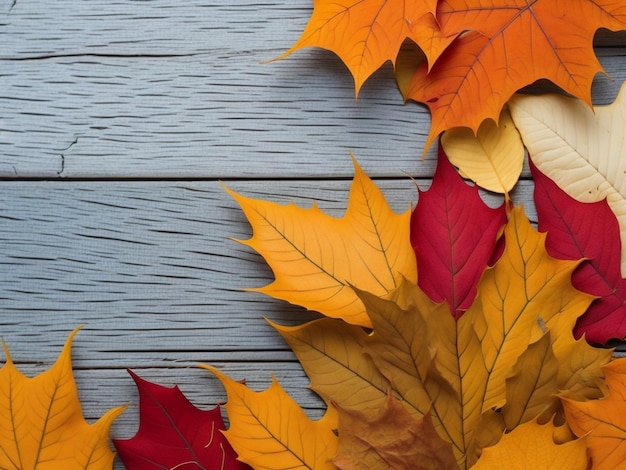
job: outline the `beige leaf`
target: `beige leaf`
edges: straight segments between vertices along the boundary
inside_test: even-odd
[[[618,219],[621,231],[622,247],[621,268],[622,276],[626,276],[626,140],[624,136],[626,128],[626,85],[623,86],[615,102],[606,106],[597,106],[594,111],[581,101],[560,95],[527,96],[517,95],[510,100],[509,105],[513,119],[536,166],[571,196],[582,202],[595,202],[605,198]]]

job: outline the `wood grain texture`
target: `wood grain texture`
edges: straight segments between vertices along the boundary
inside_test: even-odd
[[[111,407],[132,404],[113,426],[112,437],[130,438],[138,428],[137,392],[125,369],[132,368],[146,379],[163,384],[178,384],[196,406],[208,408],[225,399],[220,384],[196,364],[212,363],[259,391],[269,385],[272,371],[291,395],[315,418],[323,411],[292,353],[263,317],[291,325],[316,317],[313,313],[241,289],[267,284],[273,277],[259,256],[229,238],[247,238],[251,231],[234,201],[221,189],[218,179],[248,196],[309,206],[314,199],[333,216],[343,214],[353,169],[348,153],[352,150],[367,173],[376,178],[395,211],[404,211],[418,198],[410,174],[425,189],[434,170],[434,152],[420,160],[430,121],[428,110],[415,104],[403,105],[387,65],[367,82],[356,102],[350,75],[338,59],[328,52],[308,49],[277,63],[261,63],[279,55],[297,39],[311,13],[312,0],[185,0],[67,0],[52,3],[41,0],[0,0],[0,257],[0,332],[19,368],[28,375],[39,373],[53,364],[69,332],[80,323],[85,325],[74,341],[73,356],[80,397],[88,420],[94,420]],[[597,54],[613,80],[598,76],[593,90],[596,104],[610,103],[626,77],[626,34],[601,31],[596,38]],[[512,198],[523,203],[532,221],[536,218],[529,181],[521,181]],[[499,199],[488,195],[490,205]]]
[[[0,178],[130,178],[301,177],[324,178],[351,175],[351,166],[347,156],[352,150],[364,164],[370,164],[372,176],[398,177],[405,173],[430,175],[435,165],[432,151],[424,162],[419,161],[431,121],[427,109],[414,103],[403,105],[388,65],[366,83],[357,102],[354,98],[352,78],[337,58],[329,52],[307,48],[280,62],[261,64],[285,51],[297,38],[311,13],[311,0],[250,2],[242,0],[223,2],[157,0],[145,2],[90,0],[63,1],[52,8],[44,1],[5,0],[0,29]],[[626,34],[601,33],[597,54],[614,81],[599,75],[593,92],[597,103],[609,103],[626,77]]]
[[[130,437],[137,425],[136,391],[125,370],[130,367],[154,382],[179,385],[199,407],[223,401],[223,391],[209,373],[194,366],[201,362],[221,367],[235,378],[246,378],[257,391],[268,386],[272,371],[286,388],[315,417],[321,413],[320,402],[307,388],[308,381],[280,336],[265,322],[264,316],[284,324],[297,324],[316,317],[299,308],[241,289],[266,285],[273,277],[258,255],[229,238],[247,239],[251,230],[237,205],[217,182],[79,181],[24,182],[14,181],[0,184],[0,311],[0,331],[16,363],[28,376],[42,371],[54,362],[69,332],[80,323],[85,325],[74,340],[73,361],[86,415],[93,419],[111,407],[129,402],[135,404],[117,421],[112,434],[116,437]],[[231,181],[229,187],[248,196],[284,203],[291,201],[308,208],[315,199],[322,209],[335,216],[343,215],[349,191],[349,180],[315,181],[275,181]],[[414,182],[407,178],[377,181],[395,211],[405,211],[417,198]],[[530,201],[531,184],[521,183],[513,197],[520,201]],[[499,204],[499,196],[486,196],[490,205]],[[530,203],[526,211],[535,219],[534,208]],[[419,186],[426,190],[430,181],[418,181]]]

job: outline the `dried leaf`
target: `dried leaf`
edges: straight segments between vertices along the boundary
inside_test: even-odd
[[[200,410],[190,403],[177,386],[173,387],[166,387],[146,381],[129,370],[130,374],[137,385],[140,403],[140,419],[139,430],[133,438],[126,440],[113,440],[119,455],[127,470],[148,470],[162,468],[175,469],[193,466],[209,470],[243,470],[251,468],[237,459],[236,454],[222,433],[224,426],[219,405],[211,410]]]
[[[244,243],[261,254],[272,269],[276,279],[270,285],[256,290],[269,295],[354,324],[371,326],[362,304],[350,285],[382,295],[396,287],[403,277],[415,281],[417,276],[415,258],[409,239],[410,210],[401,215],[395,214],[389,207],[380,191],[354,161],[355,173],[346,214],[341,218],[330,217],[314,206],[309,209],[301,209],[292,204],[284,206],[265,201],[250,199],[228,190],[241,206],[253,229],[253,237]]]
[[[342,470],[404,469],[409,470],[454,470],[458,469],[450,443],[443,441],[435,430],[429,413],[420,418],[412,417],[401,402],[389,394],[382,408],[375,413],[339,409],[339,446],[337,455],[333,462]]]
[[[482,413],[482,402],[478,396],[487,379],[487,371],[480,359],[481,351],[480,344],[470,322],[464,321],[465,315],[456,322],[450,314],[445,304],[434,304],[416,285],[405,282],[387,299],[382,299],[363,292],[359,292],[372,319],[375,331],[368,341],[366,352],[390,382],[394,392],[401,398],[412,416],[420,417],[428,413],[432,415],[434,427],[442,438],[452,444],[454,454],[459,466],[466,469],[475,459],[476,446],[473,437]]]
[[[620,358],[605,366],[604,370],[609,391],[609,395],[602,399],[587,401],[576,401],[565,397],[561,397],[568,424],[577,436],[585,436],[590,452],[594,470],[612,470],[621,468],[626,460],[626,359]]]
[[[438,4],[437,15],[444,37],[464,32],[445,51],[430,70],[422,66],[416,74],[408,93],[410,98],[426,104],[431,110],[432,124],[427,146],[443,131],[455,127],[467,127],[476,132],[483,121],[489,119],[496,121],[504,104],[516,91],[541,79],[548,79],[567,92],[591,106],[590,90],[593,79],[603,69],[594,54],[592,42],[595,33],[600,27],[616,31],[626,29],[626,10],[621,2],[610,0],[538,0],[531,2],[524,0],[441,0]]]
[[[335,423],[325,417],[318,421],[311,421],[303,411],[286,393],[274,378],[270,387],[262,392],[254,392],[244,385],[231,379],[213,367],[202,365],[219,378],[227,392],[228,398],[226,405],[230,426],[225,435],[241,460],[257,470],[309,469],[316,470],[331,470],[335,468],[331,461],[337,450],[337,437],[333,431]]]
[[[305,372],[311,380],[311,388],[327,401],[343,408],[354,410],[364,410],[379,409],[385,401],[389,386],[388,382],[372,362],[370,357],[364,354],[364,344],[368,336],[361,327],[347,324],[339,320],[325,318],[310,322],[300,326],[290,327],[270,323],[286,340],[302,365]]]
[[[550,422],[542,426],[533,420],[521,425],[511,432],[504,435],[497,445],[483,449],[481,457],[472,470],[501,470],[505,464],[507,469],[514,470],[587,470],[588,462],[584,438],[560,444],[556,443],[553,436],[560,430]]]
[[[50,369],[33,378],[27,378],[16,368],[5,344],[6,363],[0,370],[0,434],[0,468],[8,470],[18,470],[40,468],[87,469],[92,470],[111,469],[114,457],[108,443],[108,435],[111,424],[125,407],[111,409],[95,423],[90,425],[84,420],[72,371],[71,360],[71,343],[80,326],[70,334],[58,359]]]
[[[435,302],[446,301],[457,319],[470,306],[476,295],[476,287],[481,275],[495,252],[498,233],[506,221],[506,214],[504,206],[494,209],[488,207],[482,200],[476,187],[471,187],[464,183],[452,166],[440,147],[437,168],[430,189],[419,193],[419,199],[411,218],[411,242],[415,251],[419,273],[418,285]]]

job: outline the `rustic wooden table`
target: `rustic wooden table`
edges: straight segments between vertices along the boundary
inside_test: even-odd
[[[428,110],[415,104],[403,105],[387,66],[365,84],[357,103],[351,77],[336,57],[324,51],[307,49],[277,63],[261,64],[283,52],[297,39],[311,13],[312,0],[187,0],[67,0],[52,3],[41,0],[0,0],[0,332],[20,370],[32,376],[53,364],[69,332],[80,323],[86,325],[74,340],[73,364],[86,419],[94,420],[114,405],[132,404],[112,426],[112,437],[131,438],[138,426],[137,391],[125,369],[130,367],[146,379],[164,384],[177,384],[197,407],[211,407],[226,398],[218,381],[194,365],[201,362],[221,367],[234,378],[246,378],[252,389],[266,388],[272,371],[288,392],[314,416],[320,416],[319,401],[306,387],[308,381],[281,338],[262,318],[294,324],[312,316],[289,305],[241,289],[267,284],[272,277],[259,256],[229,238],[247,238],[251,231],[234,201],[224,191],[218,181],[246,195],[308,206],[314,198],[328,213],[342,214],[353,172],[349,151],[378,183],[395,209],[402,212],[418,198],[410,175],[425,189],[434,170],[434,152],[420,159],[429,124]],[[626,34],[599,34],[597,52],[611,79],[599,75],[593,91],[596,104],[611,103],[626,75]],[[513,197],[534,217],[530,181],[521,181]]]

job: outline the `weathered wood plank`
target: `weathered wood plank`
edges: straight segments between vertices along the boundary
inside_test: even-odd
[[[265,285],[273,278],[259,256],[228,238],[247,238],[251,231],[238,207],[217,182],[13,181],[0,183],[0,333],[19,368],[29,376],[40,372],[52,365],[71,330],[79,324],[86,324],[74,340],[73,361],[81,399],[88,419],[95,419],[112,407],[131,402],[131,406],[115,423],[111,436],[118,438],[132,437],[137,427],[137,398],[134,384],[124,369],[131,368],[147,379],[162,384],[179,384],[195,405],[205,408],[225,399],[220,384],[206,371],[194,367],[200,362],[222,367],[232,378],[245,378],[256,391],[268,387],[272,371],[288,391],[314,418],[323,412],[318,398],[307,389],[308,380],[278,334],[263,320],[264,316],[285,324],[300,323],[315,316],[256,293],[242,292],[241,288]],[[228,186],[249,196],[309,206],[314,198],[329,214],[339,216],[344,212],[349,188],[348,180],[302,181],[230,181]],[[407,178],[377,181],[393,207],[398,213],[417,201],[414,182]],[[530,217],[535,219],[528,182],[522,182],[513,199],[525,202]],[[500,198],[490,195],[489,204],[496,204]],[[419,181],[420,187],[426,190],[429,181]]]
[[[264,320],[264,316],[280,321],[292,321],[296,309],[258,294],[241,292],[242,288],[263,286],[271,280],[271,274],[257,255],[228,238],[249,238],[249,228],[241,212],[217,182],[188,183],[170,182],[6,182],[0,185],[0,274],[1,335],[21,354],[37,349],[38,360],[51,361],[57,353],[57,346],[69,331],[79,324],[88,325],[76,341],[84,344],[85,358],[78,363],[82,367],[147,367],[155,364],[185,366],[204,360],[207,354],[219,361],[247,361],[252,351],[256,360],[284,360],[285,348]],[[349,188],[349,181],[231,182],[232,187],[252,197],[268,198],[280,202],[292,200],[309,207],[313,198],[333,215],[343,214]],[[408,177],[401,180],[384,180],[380,183],[396,212],[405,210],[417,199],[413,182]],[[522,184],[520,200],[529,201],[529,184]]]
[[[420,160],[430,121],[426,108],[415,104],[403,105],[387,66],[366,84],[357,103],[354,99],[352,80],[344,66],[332,54],[317,50],[298,51],[294,56],[278,63],[259,64],[280,54],[297,38],[310,14],[311,0],[250,2],[242,0],[211,5],[197,0],[183,3],[166,0],[143,2],[67,1],[51,9],[44,1],[6,1],[0,29],[3,47],[0,56],[0,177],[71,178],[130,178],[301,177],[324,178],[350,175],[352,169],[347,155],[352,150],[364,164],[370,164],[372,176],[398,177],[405,173],[431,175],[435,159]],[[626,35],[603,33],[599,43],[622,47],[599,47],[598,55],[614,81],[599,76],[595,88],[596,103],[609,103],[626,77]]]

